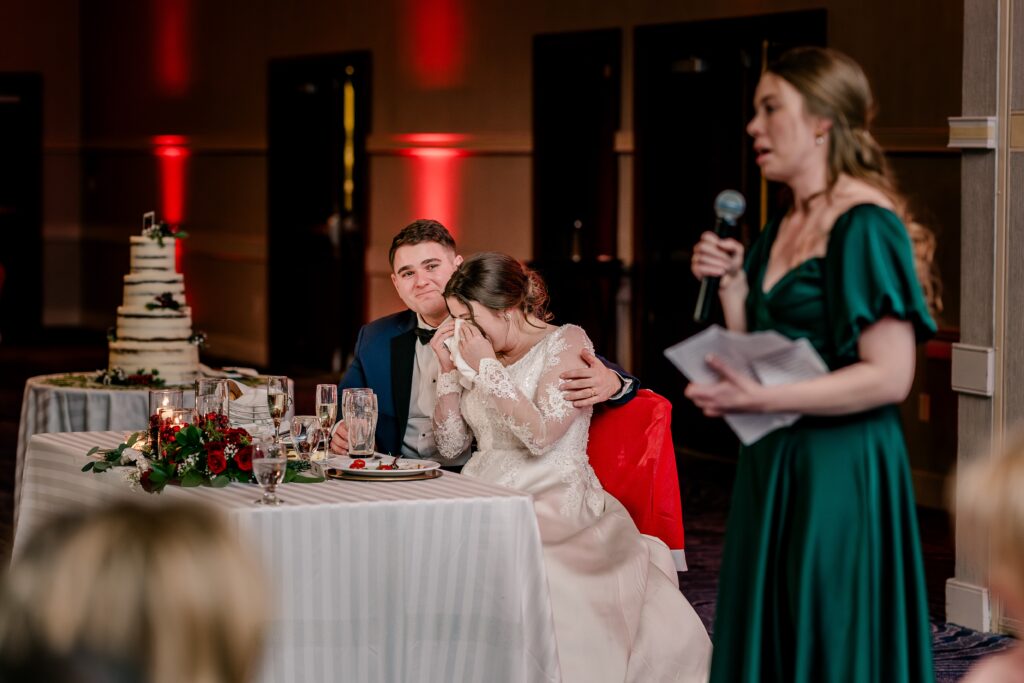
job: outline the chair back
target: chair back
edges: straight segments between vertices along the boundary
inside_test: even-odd
[[[589,433],[588,454],[592,467],[605,490],[621,502],[628,511],[641,532],[662,539],[674,552],[684,549],[684,536],[679,481],[671,429],[671,402],[651,390],[641,389],[635,398],[622,406],[598,409],[594,414]]]

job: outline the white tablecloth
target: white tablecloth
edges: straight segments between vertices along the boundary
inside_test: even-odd
[[[149,412],[148,388],[118,389],[63,387],[45,383],[48,379],[66,376],[61,374],[32,377],[26,383],[19,426],[14,487],[15,525],[17,520],[25,453],[30,438],[35,434],[65,432],[106,431],[135,431],[147,428]],[[185,387],[182,394],[185,407],[194,407],[194,392]],[[294,384],[289,382],[290,390],[294,392]],[[290,407],[289,416],[294,412]],[[88,375],[92,373],[72,373]]]
[[[91,446],[113,447],[122,435],[110,432],[37,435],[29,441],[13,552],[16,559],[30,532],[53,513],[75,507],[93,508],[117,497],[132,496],[150,501],[192,499],[226,510],[244,538],[260,550],[281,600],[268,645],[262,680],[269,682],[448,682],[559,681],[558,660],[540,540],[530,496],[448,472],[436,480],[397,482],[328,481],[322,484],[282,485],[279,494],[288,504],[275,509],[252,505],[260,490],[254,485],[232,484],[224,489],[167,487],[160,496],[129,491],[119,472],[81,473]]]

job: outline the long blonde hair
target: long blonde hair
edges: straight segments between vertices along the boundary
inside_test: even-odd
[[[801,47],[788,50],[768,67],[768,71],[784,79],[800,93],[810,114],[830,120],[832,124],[829,139],[827,191],[831,191],[842,174],[858,179],[878,189],[890,200],[906,228],[913,247],[916,273],[929,306],[935,311],[942,311],[941,284],[934,261],[936,241],[933,231],[916,221],[905,198],[899,190],[883,150],[869,131],[875,114],[875,104],[868,79],[859,65],[847,55],[831,49],[815,47]]]
[[[37,671],[40,661],[51,669],[73,671],[84,658],[90,665],[125,670],[134,678],[152,683],[246,683],[252,679],[259,664],[267,615],[264,610],[266,587],[258,561],[242,546],[226,520],[216,511],[192,505],[162,502],[154,505],[119,503],[97,512],[63,516],[40,528],[14,562],[0,589],[0,661],[8,671]]]

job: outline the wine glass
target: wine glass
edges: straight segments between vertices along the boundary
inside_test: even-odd
[[[316,415],[294,416],[291,421],[291,432],[293,445],[300,459],[308,462],[318,443],[321,425],[321,421]]]
[[[267,398],[270,415],[273,421],[275,430],[273,438],[275,443],[279,442],[279,434],[281,422],[287,410],[289,401],[288,388],[288,378],[285,376],[269,376],[267,379]]]
[[[331,435],[331,430],[335,423],[337,416],[337,384],[318,384],[316,388],[316,413],[321,422],[321,433],[324,443],[324,459],[329,458],[329,447]]]
[[[287,465],[287,460],[283,445],[275,442],[257,441],[252,443],[252,465],[254,477],[263,490],[262,497],[253,501],[257,504],[275,506],[285,502],[275,496],[276,486],[283,481]]]

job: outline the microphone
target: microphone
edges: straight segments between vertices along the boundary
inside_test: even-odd
[[[746,207],[745,199],[741,193],[735,190],[727,189],[717,195],[714,204],[716,220],[713,232],[720,237],[725,236],[729,228],[734,228],[739,217],[743,215]],[[706,323],[710,314],[712,303],[717,295],[720,277],[704,277],[701,281],[701,285],[694,314],[694,321],[698,323]]]

